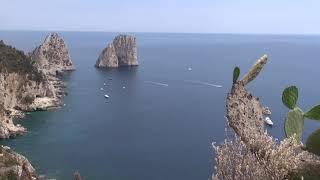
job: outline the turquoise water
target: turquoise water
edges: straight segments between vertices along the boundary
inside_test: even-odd
[[[40,173],[56,179],[71,179],[73,172],[79,171],[85,179],[99,179],[140,180],[144,179],[167,180],[180,180],[209,179],[212,173],[214,153],[211,145],[212,141],[222,142],[224,138],[224,128],[225,98],[231,84],[233,66],[239,65],[242,71],[246,71],[262,54],[267,53],[270,59],[261,76],[248,87],[255,95],[259,96],[265,106],[269,106],[273,113],[272,118],[275,125],[267,130],[279,139],[283,138],[283,119],[287,110],[281,103],[281,92],[288,84],[294,84],[300,87],[299,105],[305,110],[320,101],[318,73],[319,74],[320,37],[316,36],[239,35],[207,34],[171,34],[137,33],[138,48],[140,67],[108,70],[99,70],[93,67],[100,52],[117,33],[69,32],[61,32],[68,45],[72,59],[77,69],[65,77],[68,94],[64,100],[66,106],[54,111],[32,113],[20,122],[29,129],[27,135],[0,142],[11,147],[28,158]],[[8,43],[29,52],[45,38],[46,32],[7,32],[1,31],[0,38]],[[320,127],[320,123],[306,120],[306,130],[310,131]],[[221,89],[204,83],[222,85]],[[111,98],[105,99],[103,94],[108,94]],[[102,86],[106,91],[101,91]]]

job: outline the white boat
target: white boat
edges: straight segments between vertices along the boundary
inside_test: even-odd
[[[264,122],[269,125],[272,126],[273,124],[272,120],[268,117],[265,117]]]
[[[193,68],[189,67],[188,70],[191,71],[192,69]]]
[[[101,88],[99,89],[102,91],[105,89]]]
[[[109,98],[109,95],[105,94],[107,95],[104,95],[105,98]]]
[[[106,86],[106,83],[104,83],[104,86]]]

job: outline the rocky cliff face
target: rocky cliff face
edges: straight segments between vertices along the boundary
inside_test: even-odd
[[[115,49],[113,43],[111,43],[106,47],[100,55],[96,63],[96,67],[118,67],[119,65],[118,57],[117,57]]]
[[[12,119],[18,117],[23,117],[22,111],[30,111],[44,108],[45,109],[52,106],[56,106],[58,102],[56,90],[48,80],[45,74],[36,68],[30,58],[26,56],[23,52],[16,49],[1,42],[0,45],[0,112],[0,138],[7,138],[23,133],[26,129],[18,125],[14,125]],[[43,99],[47,99],[45,103],[40,103]]]
[[[69,52],[67,47],[63,39],[56,33],[50,33],[46,38],[44,42],[31,53],[30,54],[31,59],[36,63],[37,67],[45,72],[50,74],[55,75],[59,72],[71,70],[75,69],[71,60]]]
[[[20,125],[13,122],[13,118],[22,118],[24,115],[23,111],[28,111],[45,110],[49,108],[60,106],[62,101],[64,84],[57,76],[57,73],[74,69],[66,46],[63,40],[55,33],[48,36],[42,45],[38,47],[27,57],[23,52],[5,44],[0,40],[0,128],[0,138],[8,138],[23,133],[27,130]],[[14,179],[29,180],[40,179],[36,175],[34,169],[26,158],[10,150],[10,148],[0,146],[0,179]]]
[[[61,38],[55,33],[51,33],[45,40],[43,44],[38,47],[27,57],[23,52],[5,44],[0,40],[0,97],[2,97],[0,100],[0,138],[8,138],[22,133],[26,131],[26,129],[19,125],[14,125],[13,120],[15,118],[20,118],[24,116],[23,112],[26,111],[47,110],[49,108],[60,106],[62,102],[62,98],[64,94],[63,88],[65,87],[64,83],[57,77],[57,73],[74,69],[70,57],[68,50],[62,38]]]
[[[4,146],[0,146],[0,179],[5,179],[12,180],[10,179],[29,180],[35,180],[40,178],[35,174],[35,170],[27,159],[23,156],[13,151],[8,147]]]
[[[137,49],[136,38],[132,36],[128,35],[119,35],[113,40],[114,41],[110,44],[103,50],[96,63],[96,67],[101,68],[117,67],[122,66],[134,66],[138,65],[137,54]]]

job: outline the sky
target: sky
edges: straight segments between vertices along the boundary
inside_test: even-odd
[[[205,33],[232,33],[283,34],[320,34],[320,0],[207,0],[0,0],[0,30],[13,30],[84,31],[128,32],[162,32]]]

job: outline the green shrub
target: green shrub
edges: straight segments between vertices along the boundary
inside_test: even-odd
[[[0,41],[0,73],[6,72],[11,73],[17,73],[26,76],[27,79],[32,80],[39,82],[43,81],[44,78],[42,73],[35,67],[34,62],[32,62],[30,58],[26,56],[23,52],[14,48],[3,43],[3,41]]]
[[[21,99],[21,102],[24,104],[32,104],[35,98],[32,96],[28,95],[24,97]]]

